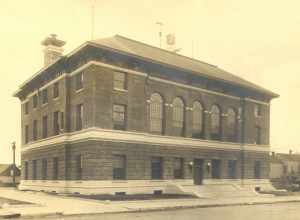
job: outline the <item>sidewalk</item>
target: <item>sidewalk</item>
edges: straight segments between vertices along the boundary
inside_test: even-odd
[[[300,202],[300,196],[282,196],[278,197],[270,196],[262,196],[238,198],[201,199],[173,199],[155,200],[133,201],[116,201],[112,202],[108,201],[101,201],[91,200],[47,194],[39,192],[24,192],[9,188],[0,188],[0,197],[1,197],[35,203],[35,205],[18,205],[6,206],[0,210],[0,217],[8,213],[20,214],[22,216],[27,216],[60,215],[70,215],[110,213],[131,212],[149,211],[171,209],[187,208],[206,207],[229,206],[279,203],[290,202]]]

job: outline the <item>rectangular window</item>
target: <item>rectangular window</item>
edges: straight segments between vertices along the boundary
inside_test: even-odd
[[[260,179],[261,177],[261,162],[259,161],[255,161],[254,168],[254,178],[256,179]]]
[[[82,89],[83,87],[83,73],[77,73],[79,74],[75,75],[75,89],[78,90]]]
[[[47,167],[48,169],[47,159],[43,159],[42,162],[42,180],[46,180],[47,178],[47,169],[48,171]]]
[[[213,159],[212,162],[212,178],[214,179],[218,179],[220,178],[221,170],[221,160],[217,159]]]
[[[53,98],[57,98],[59,95],[59,82],[55,82],[57,83],[54,83],[53,90]]]
[[[174,158],[174,178],[177,179],[183,179],[184,168],[183,163],[184,165],[183,160],[183,158]]]
[[[57,111],[53,113],[53,133],[54,135],[58,135],[59,133],[59,128],[60,130],[59,125],[59,111]]]
[[[38,121],[36,120],[34,120],[33,123],[33,139],[34,141],[37,140],[38,125]]]
[[[152,157],[151,160],[151,178],[155,180],[156,179],[162,179],[162,173],[163,175],[162,168],[162,158],[160,157]]]
[[[54,158],[53,159],[53,180],[58,180],[59,170],[58,158],[56,157]]]
[[[228,178],[231,179],[235,179],[236,177],[237,161],[235,160],[228,160]]]
[[[83,125],[83,104],[78,104],[76,107],[76,130],[81,130]]]
[[[127,89],[126,74],[122,72],[114,72],[114,89],[118,89],[125,90]]]
[[[29,174],[28,169],[28,164],[29,166],[28,161],[25,161],[24,164],[24,179],[27,180],[28,180],[28,172]]]
[[[42,136],[43,138],[47,138],[48,136],[48,116],[46,115],[47,116],[43,116],[42,121]]]
[[[254,113],[255,117],[257,117],[261,116],[261,105],[259,104],[255,104],[254,107]]]
[[[114,104],[113,107],[113,128],[117,130],[126,130],[126,106],[124,105]]]
[[[29,126],[27,125],[25,125],[25,143],[26,145],[29,141]]]
[[[26,102],[24,105],[24,112],[26,116],[29,112],[29,102]]]
[[[32,179],[35,180],[37,179],[37,162],[38,161],[34,160],[32,162]]]
[[[255,140],[255,144],[260,145],[261,143],[261,129],[258,125],[256,128],[255,135],[256,135]]]
[[[36,93],[33,97],[33,108],[37,108],[38,102],[38,97]]]
[[[46,89],[45,88],[42,92],[42,104],[44,104],[48,103],[48,90]]]
[[[81,180],[82,178],[82,172],[83,166],[82,161],[83,163],[82,158],[82,156],[81,155],[77,155],[76,158],[76,178],[77,180]]]
[[[126,178],[126,156],[122,155],[113,155],[113,179],[118,180],[125,180]]]
[[[60,112],[60,128],[63,129],[64,129],[64,112]]]

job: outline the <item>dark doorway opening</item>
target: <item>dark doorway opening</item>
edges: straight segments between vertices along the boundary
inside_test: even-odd
[[[221,172],[221,160],[215,159],[213,159],[212,162],[212,178],[215,179],[219,179],[221,175],[220,176]]]
[[[203,168],[204,160],[202,159],[194,159],[193,168],[194,184],[197,185],[202,185],[203,183]]]

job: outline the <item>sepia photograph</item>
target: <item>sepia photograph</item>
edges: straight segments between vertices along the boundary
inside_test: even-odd
[[[300,92],[300,1],[294,0],[279,1],[263,0],[130,0],[126,1],[110,0],[37,0],[15,1],[0,0],[0,50],[2,82],[0,86],[1,109],[0,122],[0,219],[115,220],[243,220],[300,220],[300,103],[298,99]]]

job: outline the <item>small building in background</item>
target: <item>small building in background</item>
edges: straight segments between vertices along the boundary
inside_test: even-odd
[[[13,175],[12,177],[13,165],[11,164],[0,164],[0,185],[8,185],[13,183]],[[19,168],[17,167],[15,167],[15,171],[16,181],[17,185],[20,181],[20,177],[21,173]]]
[[[291,151],[287,154],[283,153],[279,153],[275,154],[275,152],[272,152],[272,154],[270,158],[270,179],[276,179],[290,177],[300,177],[300,154],[294,153]]]

